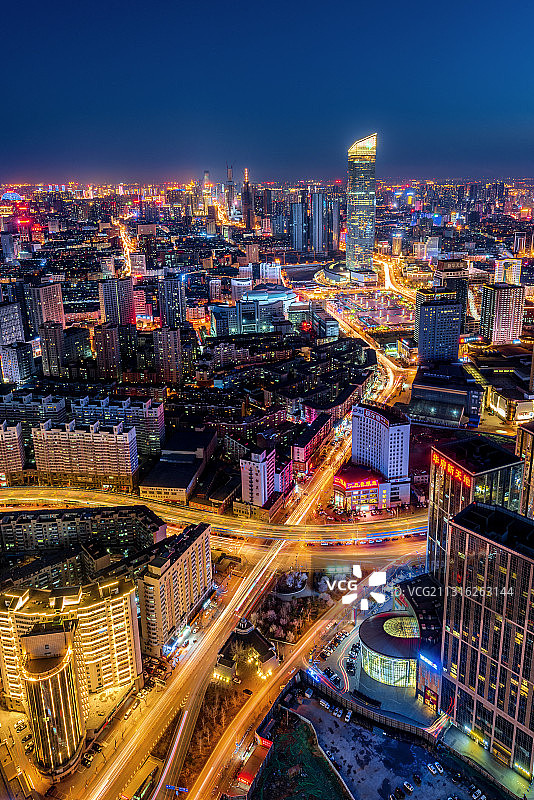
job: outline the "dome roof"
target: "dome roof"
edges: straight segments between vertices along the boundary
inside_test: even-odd
[[[17,202],[22,202],[22,198],[19,194],[15,192],[7,191],[2,195],[1,200],[4,200],[19,203]]]

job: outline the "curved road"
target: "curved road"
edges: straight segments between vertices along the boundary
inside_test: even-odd
[[[254,520],[233,518],[205,511],[142,499],[130,495],[79,489],[67,489],[48,487],[14,487],[0,490],[0,505],[30,507],[40,503],[45,507],[56,504],[67,504],[78,506],[145,505],[171,526],[187,524],[209,523],[214,533],[241,537],[312,543],[365,541],[371,539],[426,532],[428,512],[426,508],[409,515],[358,523],[331,525],[273,525]]]

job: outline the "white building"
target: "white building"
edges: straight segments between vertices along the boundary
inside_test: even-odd
[[[260,264],[260,281],[264,283],[275,284],[282,283],[281,268],[281,264],[265,262]]]
[[[494,283],[500,283],[504,282],[506,283],[516,285],[520,285],[521,273],[521,259],[499,259],[495,261],[495,272]]]
[[[240,278],[231,278],[231,298],[233,302],[237,302],[246,294],[250,291],[252,291],[253,285],[252,278],[248,278],[244,279]]]
[[[268,501],[275,489],[275,464],[276,454],[274,448],[270,451],[258,449],[250,451],[250,458],[240,458],[242,501],[260,507]]]
[[[0,425],[0,486],[5,486],[21,480],[25,461],[24,447],[22,433],[22,428],[20,423],[9,427],[5,419]]]
[[[138,592],[140,608],[142,651],[150,655],[161,656],[172,650],[176,639],[208,595],[212,585],[212,573],[210,539],[211,527],[207,524],[202,523],[185,529],[182,533],[161,543],[159,551],[138,580]]]
[[[24,334],[21,311],[19,303],[0,303],[0,345],[8,345],[24,341]]]
[[[410,494],[409,466],[410,424],[406,417],[390,407],[373,406],[363,404],[353,407],[352,428],[352,461],[355,465],[368,467],[384,476],[389,486],[381,484],[381,496],[384,492],[388,495],[384,504],[382,496],[380,505],[392,505],[409,502]]]

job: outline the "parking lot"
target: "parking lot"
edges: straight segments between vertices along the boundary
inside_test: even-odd
[[[317,699],[305,699],[297,710],[313,724],[321,746],[336,768],[356,800],[390,800],[394,798],[411,797],[423,800],[446,800],[450,799],[468,800],[479,791],[478,800],[498,800],[497,790],[487,786],[461,763],[443,753],[437,754],[429,751],[420,744],[395,737],[376,727],[365,727],[352,719],[346,723],[345,714],[333,717],[332,708],[328,710],[320,705]]]

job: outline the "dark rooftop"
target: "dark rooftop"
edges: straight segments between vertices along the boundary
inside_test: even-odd
[[[453,523],[463,527],[474,533],[491,540],[500,545],[534,560],[534,522],[528,518],[501,507],[478,503],[472,503],[456,515],[453,519]]]
[[[359,631],[362,644],[375,652],[394,659],[416,659],[418,654],[419,636],[407,638],[393,635],[385,630],[384,625],[390,620],[394,621],[398,619],[413,619],[413,615],[393,612],[382,612],[366,618],[361,624]]]
[[[486,437],[479,435],[476,435],[442,445],[438,445],[435,450],[460,466],[466,471],[472,474],[482,473],[521,463],[521,459],[513,453]]]

